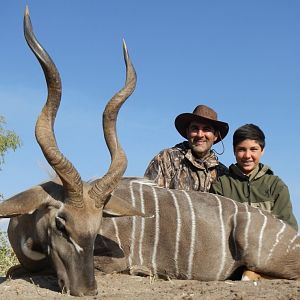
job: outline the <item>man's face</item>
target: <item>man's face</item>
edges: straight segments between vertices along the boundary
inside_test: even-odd
[[[208,124],[197,122],[191,122],[187,130],[187,136],[189,144],[192,150],[197,157],[201,158],[208,154],[214,142],[215,142],[217,138],[215,129],[210,125]]]
[[[263,155],[264,151],[258,143],[254,140],[247,139],[236,145],[234,152],[237,164],[240,169],[244,174],[248,174],[255,169],[258,164],[259,164],[261,156]]]

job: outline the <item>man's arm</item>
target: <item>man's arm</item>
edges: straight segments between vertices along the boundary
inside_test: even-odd
[[[156,184],[162,187],[168,187],[168,182],[167,178],[168,176],[166,173],[163,152],[161,152],[153,158],[150,162],[145,172],[144,177],[154,181]]]
[[[213,182],[210,188],[209,192],[212,193],[219,195],[222,195],[223,197],[223,190],[222,181],[221,183],[220,179],[218,179],[214,182]]]

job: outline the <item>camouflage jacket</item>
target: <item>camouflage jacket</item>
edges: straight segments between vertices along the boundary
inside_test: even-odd
[[[156,182],[159,186],[173,189],[192,190],[205,192],[209,191],[211,184],[220,176],[228,173],[228,169],[218,161],[217,157],[212,150],[209,156],[202,161],[194,156],[187,142],[183,142],[171,148],[162,151],[152,159],[147,168],[144,176]]]

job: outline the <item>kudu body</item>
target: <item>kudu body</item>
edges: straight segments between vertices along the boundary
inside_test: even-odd
[[[105,109],[103,116],[103,126],[105,136],[112,160],[109,170],[102,178],[90,183],[83,182],[76,170],[57,148],[53,128],[55,116],[60,102],[61,90],[60,78],[55,66],[46,52],[36,40],[33,34],[28,12],[26,11],[24,20],[25,38],[43,68],[48,86],[48,98],[36,126],[36,137],[46,158],[59,177],[59,182],[49,181],[21,193],[0,204],[0,217],[11,217],[8,232],[11,244],[22,266],[27,270],[36,271],[52,267],[56,272],[60,287],[68,291],[73,295],[94,295],[97,290],[94,274],[94,268],[107,272],[116,271],[128,271],[135,274],[161,275],[166,277],[205,280],[223,280],[233,277],[239,268],[245,268],[278,278],[300,279],[300,239],[294,229],[269,214],[226,198],[207,193],[189,192],[160,188],[143,178],[122,178],[126,168],[126,157],[119,144],[116,133],[116,117],[121,106],[134,89],[137,80],[125,46],[124,54],[127,74],[125,87],[110,100]]]
[[[205,280],[216,280],[235,279],[241,275],[240,271],[247,269],[274,278],[300,279],[300,238],[292,227],[268,213],[248,205],[239,203],[227,198],[208,193],[191,192],[161,188],[142,178],[123,178],[113,194],[112,199],[116,197],[126,199],[135,208],[148,216],[152,215],[155,217],[138,217],[104,218],[99,235],[96,240],[95,247],[95,267],[105,272],[126,270],[136,273],[152,275],[158,275],[173,278]]]

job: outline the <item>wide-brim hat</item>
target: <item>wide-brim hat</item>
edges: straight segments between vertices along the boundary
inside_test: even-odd
[[[222,138],[223,140],[229,131],[229,127],[228,123],[224,122],[218,120],[217,113],[211,108],[207,106],[203,105],[199,105],[194,109],[193,113],[183,113],[177,116],[175,120],[175,126],[178,132],[187,140],[187,129],[192,121],[203,123],[207,123],[211,125],[215,130],[220,131],[214,144],[218,143]]]

